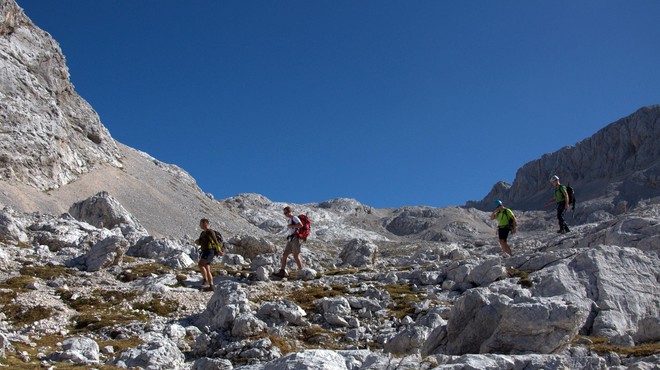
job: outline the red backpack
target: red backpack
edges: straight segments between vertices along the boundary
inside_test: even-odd
[[[311,229],[311,222],[309,218],[305,215],[301,214],[297,216],[300,220],[303,226],[301,228],[297,229],[295,233],[293,235],[297,236],[300,240],[305,241],[309,237]]]

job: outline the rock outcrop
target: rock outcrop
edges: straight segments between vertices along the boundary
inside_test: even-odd
[[[35,26],[13,0],[1,0],[0,5],[0,102],[0,119],[2,126],[0,133],[0,177],[5,181],[13,181],[29,185],[40,190],[54,189],[73,181],[99,164],[108,164],[121,168],[120,153],[116,144],[91,106],[76,93],[70,81],[65,59],[57,43],[45,32]]]
[[[660,140],[660,105],[652,105],[644,108],[603,128],[592,136],[570,147],[563,148],[526,164],[519,169],[512,184],[501,182],[495,185],[489,194],[481,201],[470,201],[466,205],[489,211],[494,200],[501,199],[509,206],[518,209],[542,209],[544,200],[551,196],[550,176],[558,175],[563,184],[569,184],[578,189],[578,199],[582,202],[602,198],[607,199],[608,209],[620,212],[626,208],[619,204],[636,204],[639,200],[660,196],[660,148],[657,144]]]

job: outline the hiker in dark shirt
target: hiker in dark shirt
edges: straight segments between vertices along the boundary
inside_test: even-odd
[[[565,233],[570,232],[568,226],[563,217],[565,212],[569,207],[569,202],[570,202],[566,187],[560,183],[558,176],[555,175],[551,177],[550,181],[554,187],[553,197],[546,202],[546,206],[555,203],[557,207],[557,216],[559,227],[558,233]]]
[[[211,291],[215,290],[211,268],[211,264],[216,254],[223,255],[222,251],[217,252],[213,245],[220,245],[220,242],[217,240],[215,231],[209,228],[210,223],[208,219],[201,219],[199,225],[202,230],[199,238],[194,242],[201,247],[200,259],[198,263],[199,268],[204,280],[202,290]]]

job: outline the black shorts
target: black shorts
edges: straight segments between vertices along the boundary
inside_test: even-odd
[[[200,259],[207,260],[205,261],[209,264],[211,264],[213,260],[215,255],[215,251],[211,249],[205,249],[207,250],[202,249]]]
[[[507,240],[510,230],[510,228],[508,227],[502,227],[498,228],[498,235],[500,240]]]

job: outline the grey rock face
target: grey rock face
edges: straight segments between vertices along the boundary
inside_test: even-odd
[[[307,350],[290,354],[267,364],[267,366],[262,369],[277,370],[348,370],[345,359],[339,354],[333,351],[320,349],[318,350]]]
[[[29,240],[25,232],[23,232],[21,227],[16,221],[12,215],[13,211],[11,209],[5,208],[0,213],[0,237],[4,238],[8,240],[12,240],[25,243]]]
[[[240,284],[232,282],[223,282],[217,286],[214,294],[208,304],[206,309],[201,316],[198,326],[207,326],[219,329],[223,328],[228,329],[232,328],[237,317],[241,314],[251,312],[248,298],[246,293]]]
[[[57,43],[45,32],[36,27],[13,1],[3,0],[0,4],[0,61],[0,121],[2,125],[0,132],[0,178],[27,184],[40,190],[52,189],[71,182],[100,163],[121,167],[119,151],[116,144],[90,105],[75,92],[70,80],[64,57]]]
[[[92,339],[84,337],[78,337],[65,340],[62,344],[63,351],[54,355],[54,360],[62,362],[69,362],[80,365],[91,365],[99,363],[100,353],[98,344]]]
[[[482,201],[470,201],[466,205],[489,211],[494,200],[498,198],[519,209],[542,209],[544,200],[550,198],[552,190],[548,179],[553,175],[558,175],[563,184],[569,183],[581,192],[575,195],[583,201],[602,196],[614,197],[612,208],[619,199],[633,204],[642,199],[660,196],[660,165],[657,161],[660,157],[660,148],[657,144],[660,140],[660,104],[639,109],[638,111],[605,127],[592,136],[571,147],[566,147],[528,163],[518,170],[512,184],[498,183]]]
[[[74,204],[70,207],[69,212],[74,218],[83,221],[100,228],[106,228],[111,229],[117,226],[127,225],[147,236],[146,231],[135,217],[130,214],[119,202],[106,192],[100,192],[94,196]]]
[[[84,262],[86,266],[86,270],[92,272],[105,268],[117,265],[121,262],[124,254],[128,247],[128,242],[123,237],[117,236],[113,236],[102,240],[93,246],[84,258]]]
[[[356,267],[362,267],[374,264],[378,250],[378,246],[371,241],[359,239],[355,239],[346,244],[339,256],[339,258],[343,264],[347,264]]]
[[[141,336],[141,338],[145,343],[122,352],[114,362],[116,366],[127,368],[132,368],[137,367],[147,369],[170,369],[175,370],[182,369],[184,364],[184,355],[170,339],[160,334],[148,333]]]

